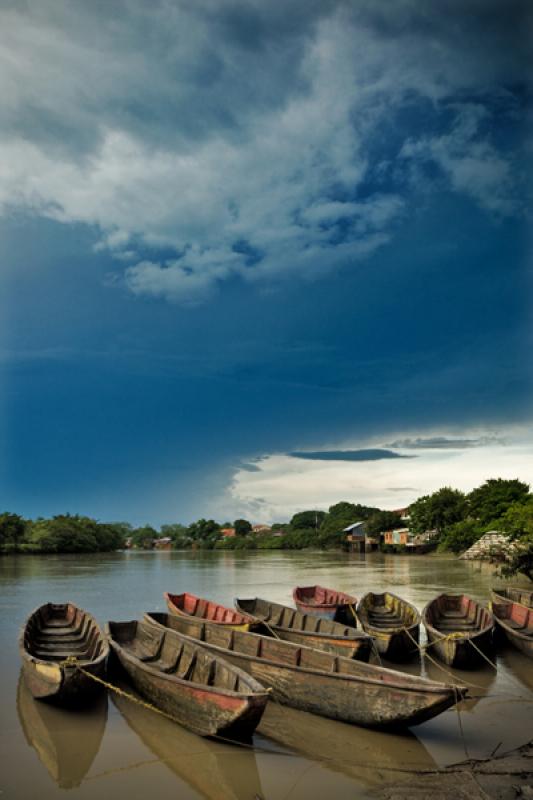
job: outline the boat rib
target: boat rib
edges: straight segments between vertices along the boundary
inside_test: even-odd
[[[144,619],[157,630],[168,631],[170,635],[187,634],[216,656],[224,659],[247,672],[263,685],[271,688],[275,699],[290,706],[331,718],[368,727],[387,728],[416,725],[433,717],[452,706],[466,695],[466,689],[437,682],[335,655],[282,640],[260,636],[254,633],[225,629],[207,624],[197,619],[154,612],[145,615]]]
[[[108,622],[106,632],[111,648],[135,689],[155,706],[192,731],[203,736],[222,735],[234,738],[249,738],[260,720],[268,699],[268,692],[253,678],[217,655],[211,654],[197,642],[183,635],[156,628],[147,622],[130,621],[126,622]]]
[[[25,680],[33,696],[38,699],[52,700],[66,705],[83,703],[102,688],[90,675],[102,678],[105,673],[109,647],[96,622],[90,614],[71,603],[58,604],[46,603],[31,613],[21,631],[19,638],[19,646]],[[74,663],[68,664],[69,659],[75,660],[89,675],[82,673]]]
[[[250,630],[258,622],[253,617],[209,600],[201,598],[189,593],[174,594],[164,591],[164,596],[169,612],[178,615],[192,616],[217,625],[243,630]]]
[[[492,649],[492,633],[495,619],[490,611],[472,598],[464,594],[440,594],[425,606],[422,616],[432,653],[438,656],[442,661],[450,666],[465,669],[474,668],[483,663],[490,656]]]
[[[293,591],[293,599],[297,608],[303,613],[321,616],[352,627],[357,627],[357,621],[355,610],[358,601],[355,597],[342,592],[317,585],[296,587]]]
[[[529,608],[533,608],[533,590],[524,589],[515,587],[501,587],[499,588],[493,588],[491,592],[491,597],[492,601],[501,602],[512,602],[521,604]]]
[[[339,655],[364,661],[368,661],[373,648],[372,637],[349,626],[345,626],[328,619],[300,612],[287,606],[259,598],[244,599],[239,597],[235,602],[236,609],[265,623],[266,633],[270,632],[281,639],[302,644]]]
[[[513,602],[509,601],[499,602],[492,600],[492,608],[494,617],[498,630],[502,632],[510,643],[529,657],[533,659],[533,608],[529,608],[525,605],[518,602]]]
[[[420,621],[420,614],[414,606],[391,592],[377,593],[369,593],[364,595],[357,606],[357,614],[364,630],[374,638],[378,652],[387,659],[394,661],[404,661],[420,653],[418,648]]]

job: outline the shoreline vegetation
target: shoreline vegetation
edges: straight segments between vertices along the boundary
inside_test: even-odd
[[[410,534],[422,536],[431,531],[432,536],[426,551],[436,551],[458,554],[466,550],[488,531],[496,530],[507,534],[512,545],[501,568],[503,575],[523,574],[533,581],[533,496],[528,485],[517,479],[488,479],[468,494],[446,486],[432,494],[419,498],[406,509],[391,511],[343,501],[332,506],[327,510],[308,510],[295,513],[289,522],[253,526],[246,518],[220,524],[212,519],[200,519],[187,526],[177,523],[161,525],[159,531],[149,525],[134,527],[126,522],[101,522],[86,516],[62,514],[50,518],[26,519],[15,513],[7,512],[0,514],[0,553],[54,554],[108,552],[128,547],[137,549],[214,550],[315,550],[348,549],[347,527],[363,521],[366,535],[372,537],[382,552],[395,553],[410,552],[404,544],[386,544],[384,532],[408,528]]]

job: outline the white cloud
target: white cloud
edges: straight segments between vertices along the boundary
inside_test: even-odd
[[[505,430],[505,441],[495,441],[492,432],[462,431],[461,438],[481,442],[477,447],[442,448],[439,435],[435,434],[438,445],[416,451],[417,458],[380,460],[363,462],[327,461],[304,460],[281,454],[266,455],[254,462],[255,471],[241,469],[236,472],[230,492],[231,500],[242,509],[256,510],[259,503],[262,518],[273,520],[287,519],[297,511],[308,508],[326,509],[334,503],[345,500],[391,509],[407,505],[418,497],[432,492],[446,485],[465,491],[469,491],[489,478],[518,478],[533,485],[533,438],[530,431]],[[417,440],[417,433],[410,432],[407,437],[400,435],[404,441]],[[399,451],[413,455],[412,450]],[[353,443],[338,448],[348,449]]]
[[[516,75],[516,64],[495,45],[489,59],[471,51],[467,32],[458,37],[452,24],[424,32],[427,21],[409,1],[390,11],[387,34],[380,13],[367,3],[314,6],[307,14],[285,11],[285,5],[246,4],[234,18],[228,5],[204,2],[194,6],[155,4],[148,15],[142,3],[129,2],[126,14],[90,6],[42,2],[36,9],[0,11],[4,43],[0,84],[7,120],[0,133],[0,209],[23,208],[65,223],[80,222],[99,227],[102,233],[98,247],[108,247],[118,261],[130,259],[132,238],[145,247],[172,247],[177,255],[163,262],[143,257],[125,271],[125,285],[133,292],[193,303],[229,277],[263,281],[290,275],[310,279],[357,262],[388,242],[407,205],[396,188],[369,187],[369,178],[379,172],[381,156],[371,149],[396,110],[413,103],[413,98],[447,106],[458,92],[483,93]],[[466,193],[490,210],[511,211],[512,178],[510,162],[479,134],[482,105],[462,103],[454,128],[436,136],[413,137],[403,149],[404,158],[437,162],[455,191]],[[257,254],[253,266],[235,246],[244,241]],[[242,44],[255,39],[261,54]],[[294,13],[293,25],[283,25],[284,15]],[[451,2],[451,20],[463,11]]]
[[[510,162],[502,157],[486,138],[481,135],[480,126],[488,116],[486,110],[479,105],[464,104],[457,106],[456,120],[453,128],[449,134],[407,142],[402,149],[401,155],[405,158],[424,159],[438,164],[449,180],[453,189],[471,196],[482,206],[492,211],[503,213],[510,213],[514,210],[513,193],[513,177]]]

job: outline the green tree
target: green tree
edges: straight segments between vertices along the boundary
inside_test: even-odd
[[[56,516],[51,519],[41,519],[31,524],[29,535],[29,549],[39,552],[56,553],[96,552],[99,548],[98,541],[98,522],[87,518],[66,514]]]
[[[342,501],[331,506],[328,510],[328,516],[346,519],[351,519],[352,522],[360,521],[364,521],[374,514],[381,510],[380,509],[359,504],[354,504],[346,501]]]
[[[346,537],[344,529],[355,522],[361,521],[365,521],[374,513],[378,512],[380,509],[342,501],[331,506],[321,526],[318,539],[319,546],[325,549],[344,546]]]
[[[292,530],[311,529],[319,529],[326,516],[325,511],[315,510],[308,510],[294,514],[290,522],[290,527]]]
[[[515,503],[509,507],[501,519],[500,524],[501,529],[509,535],[514,546],[511,551],[509,561],[502,568],[502,574],[509,577],[519,573],[527,576],[533,582],[533,497],[529,496],[526,502]]]
[[[405,527],[405,524],[398,513],[393,511],[377,511],[370,516],[366,522],[366,530],[369,535],[376,536],[385,531]]]
[[[470,547],[482,536],[485,531],[483,526],[475,520],[467,519],[455,523],[447,527],[444,532],[439,545],[439,550],[449,550],[455,553],[459,553],[466,550]]]
[[[409,507],[410,520],[409,524],[410,530],[416,533],[422,533],[427,530],[436,529],[441,535],[446,527],[467,518],[467,505],[465,495],[460,491],[447,487],[443,487],[434,493],[420,498]]]
[[[137,547],[144,549],[148,549],[152,548],[154,540],[158,537],[157,531],[151,526],[148,524],[133,530],[131,535],[132,543]]]
[[[483,524],[488,523],[499,518],[514,504],[527,502],[529,496],[529,485],[517,479],[498,479],[488,479],[484,484],[472,491],[467,497],[470,513],[475,518]]]
[[[220,527],[213,519],[207,520],[202,518],[197,521],[192,523],[188,528],[188,535],[192,541],[200,545],[208,548],[213,547],[220,534]]]
[[[233,526],[237,537],[245,536],[251,532],[252,528],[251,524],[248,520],[244,519],[235,519]]]
[[[166,524],[161,526],[161,533],[163,537],[171,537],[173,547],[177,549],[182,549],[187,547],[190,543],[189,531],[187,527],[178,523],[171,524]]]
[[[16,514],[6,512],[0,515],[0,550],[15,550],[19,549],[25,537],[27,524],[23,518]]]
[[[124,547],[126,539],[132,534],[133,529],[130,524],[122,522],[115,522],[113,523],[97,523],[96,531],[96,535],[98,543],[98,549],[101,551],[109,551],[121,549]]]

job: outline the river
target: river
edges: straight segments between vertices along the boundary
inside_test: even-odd
[[[0,797],[4,800],[63,798],[111,798],[119,795],[132,800],[196,799],[223,800],[297,800],[367,798],[383,783],[401,780],[412,769],[430,769],[463,760],[466,756],[483,757],[515,747],[532,738],[533,662],[509,647],[497,652],[497,672],[489,666],[469,673],[455,671],[458,682],[469,684],[472,698],[460,704],[460,715],[453,709],[403,735],[371,731],[328,720],[271,703],[249,749],[205,740],[123,698],[105,697],[90,711],[70,713],[34,701],[19,678],[18,632],[29,612],[46,601],[73,602],[90,611],[101,622],[138,618],[145,610],[164,610],[162,591],[189,591],[231,605],[234,597],[260,596],[291,605],[292,586],[319,583],[361,596],[365,591],[391,589],[420,608],[437,593],[447,590],[464,591],[485,602],[495,581],[491,567],[468,564],[453,558],[269,551],[241,553],[199,552],[134,552],[71,556],[17,556],[0,558]],[[416,662],[402,669],[447,681],[448,676],[431,664]]]

